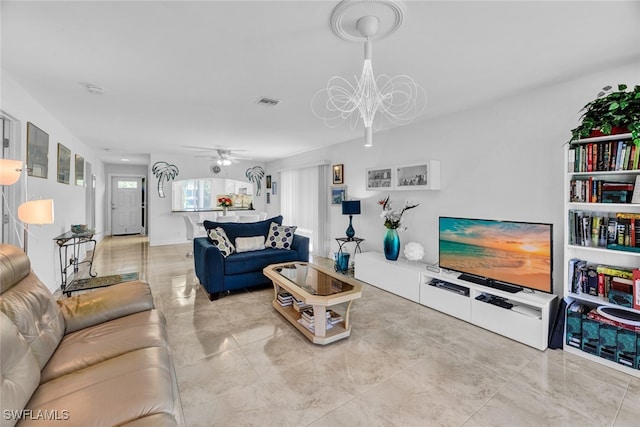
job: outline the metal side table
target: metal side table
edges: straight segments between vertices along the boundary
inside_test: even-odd
[[[59,252],[61,276],[61,289],[63,294],[66,293],[68,297],[72,291],[65,292],[66,289],[76,277],[79,270],[79,265],[85,263],[89,264],[89,273],[90,277],[96,277],[98,273],[92,272],[93,263],[97,241],[93,237],[96,230],[88,230],[84,232],[76,233],[68,231],[54,238],[59,248]],[[91,258],[79,262],[80,250],[81,245],[92,243],[91,254]],[[73,268],[73,277],[68,271]],[[71,256],[68,255],[71,251]]]

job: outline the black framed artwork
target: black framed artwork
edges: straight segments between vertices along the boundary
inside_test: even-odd
[[[41,178],[48,178],[48,168],[49,136],[46,132],[43,131],[32,123],[28,121],[27,126],[27,163],[28,175]]]

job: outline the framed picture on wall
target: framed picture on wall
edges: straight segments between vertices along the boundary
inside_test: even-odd
[[[344,165],[342,164],[337,164],[332,166],[333,174],[332,172],[333,178],[333,184],[343,184],[344,182]]]
[[[272,193],[274,196],[277,195],[277,189],[278,187],[277,182],[274,181],[272,184]]]
[[[271,175],[267,175],[266,178],[266,187],[267,189],[271,189],[272,187],[272,180]]]
[[[46,179],[48,176],[48,161],[49,135],[28,121],[27,126],[27,163],[28,175]]]
[[[366,190],[389,190],[393,189],[393,176],[394,168],[390,167],[382,167],[370,168],[366,169]]]
[[[84,158],[81,156],[76,154],[75,157],[75,185],[80,186],[84,186],[85,182],[84,175],[84,169],[85,165]]]
[[[428,186],[428,164],[424,163],[420,164],[401,166],[396,169],[396,189],[416,189]]]
[[[342,201],[346,200],[346,195],[347,187],[345,186],[332,186],[331,189],[331,204],[334,205],[341,205]]]
[[[423,162],[397,166],[394,170],[395,190],[436,190],[440,189],[440,162],[437,160],[428,160]]]
[[[65,184],[69,184],[70,180],[71,151],[61,143],[58,143],[57,170],[57,181]]]

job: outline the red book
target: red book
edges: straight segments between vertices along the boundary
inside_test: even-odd
[[[591,144],[587,144],[587,172],[589,172],[593,171],[593,144],[589,143]]]
[[[640,307],[640,269],[635,269],[632,271],[633,275],[633,308],[639,311]]]
[[[598,273],[598,296],[603,297],[604,297],[605,293],[605,278],[603,273]]]

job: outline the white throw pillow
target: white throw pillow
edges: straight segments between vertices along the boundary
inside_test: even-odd
[[[235,248],[237,253],[243,252],[259,250],[265,249],[265,237],[261,235],[260,236],[248,237],[240,237],[236,238],[235,244]]]

